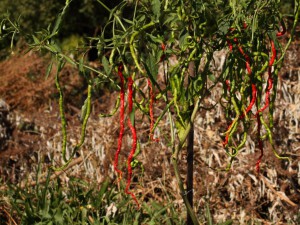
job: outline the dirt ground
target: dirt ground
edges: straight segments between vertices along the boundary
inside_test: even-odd
[[[195,208],[199,214],[203,211],[207,201],[216,222],[231,218],[238,224],[244,224],[254,219],[265,224],[298,224],[300,217],[299,205],[300,199],[300,94],[300,41],[295,41],[288,52],[285,64],[279,73],[278,96],[276,103],[274,138],[276,149],[291,158],[290,163],[276,158],[269,146],[265,146],[265,154],[261,166],[261,175],[255,171],[255,163],[260,153],[255,147],[255,140],[247,139],[247,144],[233,163],[231,171],[223,171],[229,160],[222,146],[222,138],[220,134],[227,128],[220,107],[210,111],[200,110],[195,122],[195,152],[194,187]],[[58,102],[58,94],[54,82],[54,72],[46,79],[45,74],[50,58],[32,52],[25,54],[21,52],[13,55],[0,63],[0,98],[7,109],[0,108],[0,116],[4,115],[5,119],[0,119],[1,131],[7,135],[0,138],[0,177],[4,182],[21,183],[33,181],[35,176],[38,162],[43,162],[43,172],[52,164],[58,165],[62,164],[61,153],[61,129]],[[77,155],[77,160],[72,169],[60,175],[62,180],[66,181],[72,176],[101,183],[107,176],[114,178],[112,163],[117,144],[119,127],[117,114],[108,118],[99,117],[99,113],[108,113],[113,110],[118,93],[99,88],[94,93],[92,114],[88,124],[85,144]],[[140,202],[152,198],[166,202],[165,190],[180,210],[183,205],[170,162],[171,151],[167,141],[168,119],[164,117],[154,135],[161,137],[159,143],[148,142],[149,129],[147,119],[137,114],[137,128],[141,150],[139,158],[143,165],[144,175],[140,166],[134,170],[134,192],[140,196]],[[86,83],[74,68],[66,66],[60,75],[65,98],[68,138],[68,147],[74,146],[80,140],[80,111],[86,96]],[[125,158],[130,148],[130,132],[127,127],[125,131],[124,146],[120,160],[124,169],[126,165]],[[186,156],[184,152],[181,156],[181,167],[184,175]],[[163,108],[158,103],[154,115],[159,116]]]

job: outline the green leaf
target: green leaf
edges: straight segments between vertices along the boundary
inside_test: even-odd
[[[98,196],[98,199],[100,203],[101,201],[103,197],[103,196],[107,190],[109,183],[109,181],[110,180],[106,179],[101,186]]]
[[[82,224],[86,224],[85,223],[87,216],[87,210],[84,206],[82,209],[81,216]]]
[[[48,66],[46,71],[46,75],[45,79],[47,79],[49,75],[52,70],[53,64],[53,59]]]
[[[51,51],[51,52],[57,54],[55,53],[61,52],[61,51],[58,45],[53,43],[51,44],[50,44],[44,47],[47,49]]]
[[[175,121],[175,125],[178,133],[179,140],[182,141],[185,133],[185,129],[184,124],[181,124],[184,122],[180,120],[182,119],[178,119]]]
[[[169,13],[167,18],[164,19],[166,20],[162,23],[165,25],[169,23],[171,23],[175,25],[176,24],[177,26],[178,19],[179,21],[177,14],[175,13]]]
[[[185,34],[184,35],[180,37],[179,42],[179,46],[181,50],[185,51],[189,46],[189,39],[192,37],[187,33]]]
[[[72,58],[67,56],[64,56],[65,60],[70,63],[70,64],[74,66],[75,64],[76,66],[76,64]]]
[[[148,55],[150,56],[146,59],[146,63],[150,71],[151,76],[155,79],[156,82],[158,71],[158,64],[156,62],[156,58],[152,55]]]
[[[60,13],[57,18],[53,29],[51,35],[53,35],[57,34],[58,30],[59,30],[62,19],[62,14]]]
[[[32,37],[34,41],[35,44],[38,45],[40,44],[40,42],[38,38],[34,35],[32,35]]]
[[[219,225],[232,225],[233,224],[233,220],[227,220],[227,221],[220,223],[216,224]]]
[[[65,6],[64,7],[61,12],[62,13],[59,13],[55,22],[54,28],[53,29],[51,35],[56,35],[58,32],[61,26],[62,21],[67,9],[69,5],[72,0],[66,0]]]
[[[81,58],[80,59],[78,63],[79,71],[85,75],[84,62],[84,58],[83,57]]]
[[[209,207],[209,205],[207,202],[206,207],[206,215],[208,222],[207,221],[208,225],[213,225],[212,218]]]
[[[139,24],[145,21],[146,17],[143,13],[137,20],[138,25]]]
[[[134,24],[133,21],[129,20],[125,18],[122,18],[124,21],[132,25]]]
[[[153,42],[158,43],[159,44],[163,42],[163,38],[160,36],[158,36],[158,37],[151,34],[147,34]]]
[[[151,3],[152,10],[156,18],[154,19],[159,20],[160,15],[161,13],[161,9],[160,11],[161,7],[161,3],[160,0],[152,0]]]
[[[215,78],[214,74],[210,73],[209,75],[208,73],[208,77],[211,81],[215,82],[216,80],[216,76]]]
[[[102,64],[104,68],[106,75],[109,75],[111,72],[111,67],[109,66],[109,62],[105,56],[103,56],[102,59]]]
[[[59,224],[63,224],[64,221],[63,216],[62,209],[61,208],[57,208],[57,211],[54,217],[55,222],[57,222]]]
[[[138,212],[135,217],[135,219],[133,225],[138,225],[139,223],[139,218],[141,214],[142,213]]]
[[[130,120],[132,125],[134,126],[135,124],[135,109],[133,106],[133,108],[129,115]]]
[[[162,92],[160,88],[160,87],[156,81],[158,73],[158,64],[156,62],[156,58],[152,55],[151,55],[145,60],[147,61],[143,63],[146,70],[147,74],[150,79],[152,83],[153,84],[158,88],[160,92]]]

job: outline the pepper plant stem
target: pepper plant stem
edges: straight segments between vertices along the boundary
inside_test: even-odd
[[[186,192],[184,188],[183,182],[181,178],[178,166],[178,157],[179,153],[183,146],[183,145],[187,139],[187,138],[190,133],[191,129],[192,129],[194,120],[195,120],[196,114],[199,108],[200,98],[201,97],[198,97],[194,105],[193,111],[189,122],[186,127],[186,129],[184,133],[180,139],[178,145],[173,149],[172,162],[172,163],[177,181],[180,191],[182,197],[185,205],[186,205],[187,209],[187,211],[194,225],[199,225],[199,223],[191,205],[189,202]]]
[[[187,140],[187,178],[186,183],[187,189],[187,193],[186,193],[189,204],[193,207],[193,170],[194,152],[194,126],[192,122],[191,127]],[[187,225],[193,225],[193,222],[191,217],[189,213],[188,212],[187,219]]]
[[[187,176],[186,181],[187,193],[187,197],[188,201],[192,208],[193,208],[193,171],[194,151],[194,126],[192,122],[190,131],[187,138]],[[188,80],[188,86],[190,86],[190,76],[193,77],[195,76],[195,63],[194,61],[190,61],[188,69],[189,73]],[[187,225],[193,225],[193,222],[191,217],[188,212],[187,215]],[[194,107],[192,104],[190,107],[189,105],[189,110],[192,111]],[[186,92],[187,98],[188,99],[189,92]]]

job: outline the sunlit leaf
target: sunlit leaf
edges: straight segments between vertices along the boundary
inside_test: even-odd
[[[154,19],[159,20],[161,9],[161,4],[160,0],[152,0],[151,3],[152,10],[156,18]]]

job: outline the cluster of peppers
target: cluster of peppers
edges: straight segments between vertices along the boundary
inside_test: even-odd
[[[276,49],[273,38],[269,37],[270,41],[271,51],[271,55],[267,65],[268,69],[268,75],[267,84],[265,92],[265,99],[264,104],[260,109],[258,100],[257,102],[258,93],[256,84],[252,80],[251,86],[251,99],[249,104],[243,112],[241,113],[238,107],[238,104],[233,96],[233,90],[230,85],[231,85],[229,80],[224,81],[226,86],[227,86],[227,90],[231,96],[228,103],[232,103],[235,110],[236,116],[234,120],[230,124],[227,129],[223,145],[226,149],[228,155],[232,157],[229,167],[230,168],[233,159],[237,154],[239,149],[245,144],[247,135],[245,133],[242,141],[239,146],[228,146],[234,132],[236,131],[239,120],[245,120],[255,104],[257,105],[257,112],[253,115],[257,120],[257,131],[258,147],[260,150],[260,155],[256,163],[256,170],[259,174],[260,168],[260,164],[264,154],[263,141],[261,135],[261,129],[263,124],[267,132],[268,137],[274,153],[277,158],[283,159],[287,159],[286,157],[282,157],[278,155],[274,148],[273,144],[271,131],[263,119],[261,113],[269,107],[271,90],[273,86],[273,79],[272,68],[276,59]],[[234,28],[230,28],[228,33],[226,37],[227,44],[231,54],[234,49],[233,41],[238,51],[241,55],[245,62],[245,66],[247,73],[251,81],[251,76],[253,76],[251,66],[251,58],[245,52],[242,45],[238,41],[237,37],[231,36],[235,30]],[[286,28],[283,21],[282,24],[282,31],[277,32],[276,36],[279,37],[283,36],[286,32]],[[243,25],[243,29],[247,29],[247,25],[245,22]],[[231,152],[227,149],[232,148]]]
[[[270,37],[271,55],[266,67],[268,67],[268,75],[267,84],[265,92],[265,98],[264,105],[259,108],[259,102],[257,99],[258,91],[255,82],[251,82],[251,99],[249,104],[242,113],[237,105],[241,104],[236,102],[236,98],[233,96],[234,88],[231,88],[235,85],[233,79],[231,84],[229,80],[224,81],[230,96],[229,102],[233,105],[236,115],[234,119],[230,124],[227,129],[224,142],[223,143],[228,155],[232,157],[229,167],[231,165],[232,161],[237,154],[239,149],[245,144],[247,136],[245,131],[242,142],[237,146],[229,146],[233,135],[237,129],[238,122],[248,120],[248,115],[252,110],[253,107],[256,103],[257,111],[253,116],[257,119],[257,131],[258,147],[260,150],[260,155],[256,163],[256,169],[258,173],[260,170],[260,165],[263,155],[264,155],[263,142],[261,135],[261,129],[263,124],[267,132],[267,135],[272,146],[275,156],[282,159],[286,158],[278,155],[273,146],[272,135],[270,129],[262,118],[262,112],[269,107],[271,90],[273,86],[273,79],[272,68],[276,59],[276,48],[273,40]],[[125,193],[130,195],[139,207],[139,204],[135,195],[129,190],[130,188],[132,177],[132,163],[137,147],[137,136],[134,121],[133,98],[133,80],[130,76],[127,81],[128,95],[128,126],[130,129],[132,136],[132,144],[130,152],[127,159],[127,177]],[[114,169],[117,173],[119,177],[119,181],[122,177],[122,171],[118,168],[119,156],[121,151],[125,125],[125,81],[123,73],[123,65],[119,65],[118,70],[118,74],[120,81],[120,114],[119,119],[120,129],[117,150],[115,154],[114,165]],[[242,43],[240,44],[237,37],[230,35],[235,32],[235,28],[230,28],[226,38],[227,43],[231,53],[234,51],[234,45],[235,45],[239,53],[243,58],[245,62],[245,68],[249,77],[253,76],[253,72],[251,66],[251,59],[249,55],[245,53]],[[151,81],[148,77],[147,82],[149,90],[149,106],[150,128],[149,139],[158,143],[159,139],[154,138],[153,129],[154,131],[154,119],[153,106],[155,99]],[[279,37],[285,35],[286,29],[283,22],[282,24],[282,31],[277,32],[276,36]],[[161,48],[164,53],[166,46],[162,43]],[[161,63],[165,58],[165,54],[163,54],[160,59]],[[243,29],[247,29],[247,24],[243,23]],[[231,152],[227,149],[232,148]]]
[[[129,190],[130,188],[132,177],[132,165],[133,159],[135,155],[137,147],[137,137],[136,130],[134,122],[133,97],[133,80],[131,76],[127,79],[128,101],[128,126],[131,132],[132,138],[132,144],[130,152],[127,159],[127,179],[126,184],[125,193],[130,195],[136,203],[139,208],[139,204],[135,195]],[[124,118],[125,120],[125,81],[123,73],[123,65],[119,65],[118,70],[118,74],[120,81],[120,112],[119,119],[120,129],[118,141],[118,145],[117,150],[115,154],[114,165],[114,169],[117,173],[119,177],[119,181],[122,177],[122,171],[118,168],[119,156],[121,151],[125,125]],[[153,129],[154,131],[154,120],[153,105],[155,100],[155,96],[154,96],[152,84],[150,79],[147,80],[149,90],[149,94],[150,98],[149,103],[150,127],[149,139],[152,141],[158,142],[160,140],[158,138],[154,138]]]

